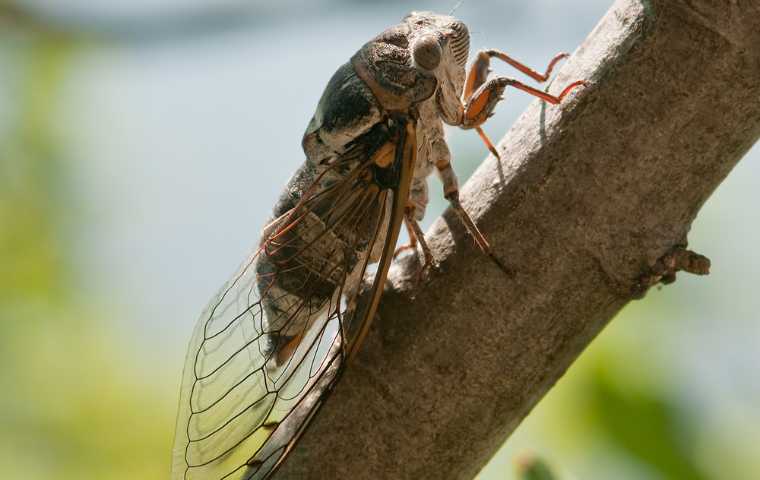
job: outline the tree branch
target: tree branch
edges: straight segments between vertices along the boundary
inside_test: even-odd
[[[427,239],[443,268],[416,291],[412,281],[413,261],[395,266],[378,317],[356,363],[350,367],[276,478],[404,479],[417,478],[472,479],[515,428],[609,320],[638,293],[642,277],[650,278],[656,265],[668,264],[675,248],[684,245],[691,224],[702,204],[760,135],[760,8],[757,1],[659,0],[618,0],[561,72],[551,91],[575,79],[588,79],[592,84],[561,109],[534,102],[501,142],[502,164],[489,157],[463,189],[464,204],[516,275],[509,279],[475,249],[451,210],[433,225]]]

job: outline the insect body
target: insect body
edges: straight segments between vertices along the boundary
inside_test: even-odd
[[[500,58],[539,81],[546,80],[554,64],[565,55],[556,56],[543,76],[496,50],[480,51],[468,75],[465,69],[469,48],[469,33],[464,23],[449,16],[416,11],[363,46],[330,80],[302,139],[306,160],[291,179],[274,210],[273,219],[264,230],[260,245],[216,296],[197,323],[188,351],[183,377],[173,454],[172,479],[268,479],[292,448],[361,343],[377,307],[402,223],[409,229],[411,244],[398,250],[420,246],[427,266],[433,261],[417,222],[423,217],[427,201],[426,177],[436,170],[443,182],[444,192],[479,246],[503,268],[459,202],[457,180],[450,164],[450,153],[444,138],[443,124],[476,129],[493,153],[497,153],[479,126],[490,116],[506,86],[513,86],[555,104],[580,81],[571,85],[556,97],[503,76],[487,80],[490,58]]]

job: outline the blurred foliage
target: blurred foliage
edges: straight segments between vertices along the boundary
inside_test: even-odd
[[[108,312],[95,312],[76,299],[77,269],[70,263],[74,230],[86,227],[76,222],[76,199],[67,177],[68,166],[52,121],[55,116],[58,92],[76,45],[60,37],[34,34],[18,36],[0,35],[14,48],[14,62],[3,66],[14,72],[11,123],[0,138],[0,379],[5,394],[0,397],[0,466],[6,479],[159,478],[166,477],[172,412],[155,410],[155,396],[166,393],[154,385],[145,385],[118,347],[119,342],[107,321]]]
[[[641,388],[619,377],[619,373],[607,363],[596,363],[592,372],[588,388],[584,393],[588,396],[589,408],[594,420],[609,443],[631,457],[637,459],[661,474],[664,478],[702,480],[707,478],[699,469],[692,452],[686,447],[695,443],[682,423],[683,413],[676,404],[669,399],[664,391],[650,388]]]
[[[53,95],[68,49],[66,45],[44,40],[26,47],[31,51],[20,85],[19,100],[20,108],[15,123],[10,129],[10,138],[5,138],[0,145],[2,152],[0,187],[2,198],[0,205],[0,224],[4,225],[0,233],[0,254],[3,259],[0,280],[0,300],[4,304],[15,299],[31,296],[40,297],[60,296],[66,274],[64,263],[65,256],[60,243],[56,241],[56,209],[60,208],[60,176],[64,173],[55,152],[55,144],[48,121],[50,108],[55,104]]]
[[[599,479],[705,480],[716,477],[706,470],[706,465],[696,446],[700,442],[693,425],[700,420],[668,381],[675,374],[668,366],[657,363],[657,355],[641,355],[651,341],[650,334],[653,321],[640,314],[653,306],[657,308],[659,298],[643,309],[637,304],[627,308],[581,356],[518,430],[511,441],[521,448],[529,447],[560,461],[563,471],[554,474],[545,463],[531,455],[518,460],[518,471],[514,478]],[[499,455],[515,455],[513,447],[505,449]],[[751,466],[746,463],[735,471],[751,471]],[[479,479],[498,478],[486,472]],[[712,439],[712,443],[714,448],[720,440]],[[712,467],[726,468],[723,464]]]
[[[517,474],[518,480],[557,480],[557,477],[556,477],[547,463],[540,459],[532,456],[525,456],[517,460]]]

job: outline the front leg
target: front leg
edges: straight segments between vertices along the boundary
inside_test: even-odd
[[[543,74],[538,72],[500,51],[492,49],[479,51],[475,60],[471,66],[464,85],[463,98],[465,104],[461,117],[461,127],[465,129],[474,128],[489,150],[496,158],[500,158],[498,151],[480,126],[493,114],[494,107],[502,98],[502,93],[507,86],[512,86],[538,97],[552,104],[557,104],[574,88],[586,83],[578,80],[565,88],[559,96],[554,96],[524,84],[516,80],[505,77],[498,77],[486,82],[490,69],[490,58],[497,58],[507,63],[538,82],[545,82],[550,76],[557,63],[569,55],[561,52],[552,59]]]
[[[490,62],[491,58],[497,58],[505,62],[540,83],[547,81],[557,63],[570,55],[566,53],[559,53],[551,60],[543,74],[539,73],[533,69],[507,55],[507,54],[501,51],[493,49],[488,50],[482,50],[477,53],[475,60],[470,68],[466,81],[464,91],[463,98],[466,102],[478,88],[485,82],[490,71]]]
[[[548,93],[525,84],[517,80],[506,77],[496,77],[483,84],[469,99],[465,105],[461,128],[467,129],[479,127],[491,116],[496,105],[503,98],[502,94],[507,87],[513,87],[528,93],[554,105],[560,104],[566,95],[575,88],[585,84],[585,81],[577,81],[570,84],[557,96]]]

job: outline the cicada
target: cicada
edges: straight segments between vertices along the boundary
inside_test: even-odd
[[[542,75],[497,50],[480,51],[467,72],[470,37],[465,23],[451,16],[415,11],[364,45],[347,63],[339,67],[327,85],[301,142],[306,158],[283,191],[257,248],[212,300],[195,327],[185,363],[173,452],[172,479],[268,479],[290,452],[360,346],[377,308],[390,265],[396,253],[410,247],[423,256],[422,269],[435,263],[418,223],[423,217],[428,199],[426,178],[435,170],[443,183],[443,192],[480,248],[505,269],[459,202],[458,186],[444,134],[444,124],[477,131],[493,154],[499,155],[480,127],[492,114],[506,87],[514,87],[557,105],[570,90],[583,82],[572,83],[558,97],[503,76],[489,77],[489,60],[501,59],[537,81],[545,81],[564,54],[556,56]],[[409,231],[410,245],[395,249],[402,223]]]

